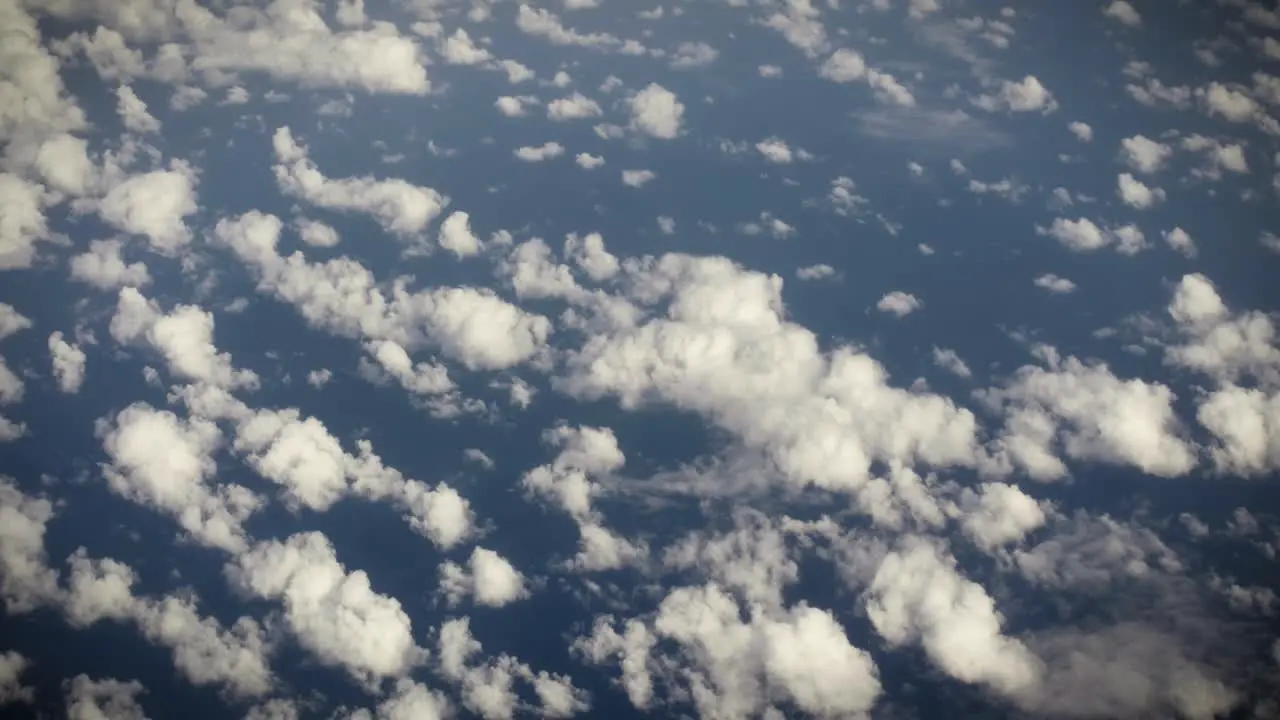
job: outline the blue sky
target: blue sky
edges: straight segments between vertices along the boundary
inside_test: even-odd
[[[1,0],[0,139],[0,711],[15,717],[349,719],[568,717],[837,718],[1267,718],[1279,716],[1280,388],[1280,214],[1280,14],[1253,0],[1007,4],[956,0],[688,0],[645,5],[609,0],[278,0],[264,2]]]

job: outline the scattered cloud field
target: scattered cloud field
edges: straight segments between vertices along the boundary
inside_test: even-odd
[[[15,717],[415,720],[599,717],[787,718],[1280,718],[1280,12],[1260,1],[1005,3],[977,0],[273,0],[0,0],[0,711]]]

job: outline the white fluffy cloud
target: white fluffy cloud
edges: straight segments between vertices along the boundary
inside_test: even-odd
[[[1180,280],[1167,310],[1181,336],[1166,348],[1165,360],[1168,364],[1196,371],[1210,377],[1217,386],[1199,399],[1196,418],[1214,439],[1209,451],[1212,462],[1219,472],[1248,477],[1263,475],[1280,468],[1280,348],[1275,341],[1277,334],[1272,318],[1263,312],[1231,313],[1212,282],[1201,274],[1188,274]]]
[[[918,310],[923,306],[922,302],[912,294],[901,291],[892,291],[881,298],[876,304],[876,308],[882,312],[901,318]]]
[[[208,383],[227,388],[256,388],[259,382],[257,375],[249,370],[236,369],[229,354],[219,352],[213,342],[214,315],[195,306],[181,305],[164,314],[156,302],[145,297],[134,288],[126,287],[120,290],[116,310],[109,327],[112,338],[123,345],[144,342],[163,356],[171,373],[182,379]]]
[[[1121,140],[1121,154],[1126,163],[1137,172],[1149,174],[1160,170],[1173,155],[1173,148],[1167,144],[1152,140],[1141,135],[1136,135]]]
[[[368,214],[386,231],[404,237],[418,235],[441,213],[449,200],[431,188],[414,185],[401,179],[381,179],[370,176],[334,179],[326,177],[308,157],[307,148],[296,143],[289,126],[277,128],[272,140],[277,162],[274,171],[279,188],[286,194],[325,209]]]
[[[543,672],[534,672],[528,665],[505,653],[484,661],[478,661],[484,649],[471,633],[469,619],[455,618],[444,622],[439,631],[437,645],[438,668],[442,676],[458,686],[463,705],[471,714],[489,720],[511,720],[521,703],[514,686],[517,680],[532,686],[539,701],[537,708],[528,708],[540,717],[558,718],[567,717],[589,709],[588,697],[566,677]]]
[[[837,83],[847,83],[863,79],[873,90],[878,99],[889,104],[907,107],[915,106],[915,98],[907,88],[902,85],[890,74],[868,67],[862,55],[856,51],[842,48],[835,51],[827,58],[819,68],[819,76]]]
[[[821,66],[819,71],[822,77],[840,83],[844,83],[863,78],[867,69],[865,61],[861,55],[855,51],[846,49],[839,49],[834,52]]]
[[[629,169],[622,171],[621,178],[624,185],[635,188],[640,188],[657,178],[656,173],[650,170],[644,169]]]
[[[1075,291],[1077,288],[1076,284],[1070,280],[1051,273],[1038,276],[1033,283],[1038,287],[1055,294],[1067,294]]]
[[[1117,227],[1103,227],[1084,217],[1074,219],[1058,217],[1048,227],[1036,226],[1037,234],[1052,237],[1071,250],[1082,253],[1093,252],[1108,246],[1114,246],[1115,250],[1121,254],[1132,255],[1146,248],[1145,236],[1136,225],[1130,224]],[[1036,283],[1042,287],[1053,290],[1050,286],[1061,283]]]
[[[72,256],[69,261],[70,276],[74,280],[85,283],[102,290],[109,290],[129,286],[142,289],[153,281],[146,265],[140,261],[126,263],[122,253],[124,244],[118,240],[93,240],[86,252]]]
[[[1003,695],[1015,695],[1034,688],[1040,673],[1039,660],[1022,643],[1003,634],[1002,619],[992,599],[981,586],[960,575],[953,559],[937,547],[918,538],[909,538],[882,560],[867,592],[867,614],[878,634],[892,646],[919,641],[932,662],[949,675],[964,682],[985,684]]]
[[[336,230],[331,226],[322,222],[306,218],[299,218],[296,223],[299,238],[308,245],[314,247],[334,247],[340,243],[340,237]]]
[[[136,94],[130,86],[124,85],[117,88],[117,111],[123,123],[127,130],[138,133],[159,133],[162,124],[150,113],[146,104]]]
[[[195,542],[237,553],[248,546],[243,521],[263,504],[257,495],[240,485],[215,483],[216,464],[212,456],[221,443],[221,433],[214,424],[197,418],[184,421],[170,412],[139,403],[127,407],[99,428],[104,450],[109,460],[101,469],[110,490],[129,500],[152,507],[173,518]]]
[[[146,714],[137,698],[144,690],[142,684],[136,681],[123,682],[113,679],[94,680],[83,673],[69,680],[66,696],[66,709],[68,720],[145,720]]]
[[[171,650],[176,669],[191,683],[198,686],[219,685],[234,699],[260,698],[272,690],[276,683],[269,667],[269,655],[273,649],[264,627],[251,618],[243,617],[227,628],[214,618],[200,616],[194,598],[189,595],[171,595],[156,599],[135,595],[133,589],[138,577],[130,566],[111,559],[90,559],[82,548],[69,558],[70,570],[63,610],[74,627],[84,627],[103,620],[133,623],[148,641]]]
[[[1093,129],[1089,124],[1079,121],[1074,121],[1068,124],[1068,128],[1073,135],[1081,142],[1090,142],[1093,138]]]
[[[1117,178],[1117,195],[1125,204],[1139,210],[1146,210],[1164,201],[1166,194],[1163,189],[1150,187],[1138,180],[1128,173],[1121,173]]]
[[[445,550],[451,548],[471,535],[474,518],[467,501],[444,482],[433,487],[406,477],[396,469],[385,465],[368,440],[358,440],[356,453],[346,453],[339,442],[317,418],[303,416],[299,409],[252,409],[215,386],[204,385],[183,387],[173,395],[183,402],[198,422],[231,421],[236,426],[232,447],[258,474],[280,487],[283,501],[290,507],[323,512],[350,494],[376,502],[387,501],[399,509],[410,528]]]
[[[48,339],[48,345],[50,353],[53,374],[60,390],[65,393],[73,394],[79,391],[83,383],[85,377],[86,355],[76,344],[67,342],[61,332],[53,332]]]
[[[526,162],[540,162],[556,158],[564,154],[564,147],[558,143],[549,141],[539,146],[522,146],[514,151],[515,156],[519,159]]]
[[[441,247],[459,257],[469,257],[478,254],[482,247],[482,243],[471,230],[469,213],[460,211],[455,211],[446,218],[441,224],[438,243]]]
[[[1188,474],[1196,464],[1196,453],[1174,411],[1174,393],[1163,384],[1117,378],[1105,364],[1087,364],[1073,357],[1062,359],[1049,347],[1041,350],[1047,367],[1032,365],[1021,367],[1004,387],[987,390],[980,395],[988,402],[1004,408],[1005,424],[995,444],[997,465],[1014,467],[1036,479],[1051,480],[1065,476],[1069,471],[1058,455],[1059,451],[1071,459],[1131,466],[1153,476],[1172,477]]]
[[[48,230],[44,213],[44,201],[40,186],[10,173],[0,172],[0,231],[0,270],[26,268],[31,266],[35,258],[37,241],[47,239]]]
[[[16,310],[13,306],[6,303],[0,302],[0,340],[3,340],[22,330],[28,329],[33,326],[32,321]]]
[[[357,88],[373,93],[422,94],[430,89],[423,52],[413,39],[400,33],[390,22],[373,22],[354,29],[331,30],[317,5],[275,0],[262,8],[253,8],[220,18],[212,9],[195,5],[184,7],[182,27],[189,32],[192,45],[191,69],[211,77],[238,71],[263,73],[279,81],[312,87]],[[103,7],[108,3],[94,2],[78,7],[73,3],[56,6],[60,13],[72,16],[97,16],[131,39],[145,39],[177,31],[175,13],[131,14]]]
[[[524,576],[504,558],[496,552],[476,546],[470,554],[466,568],[448,561],[440,567],[441,587],[451,604],[457,604],[463,597],[471,596],[478,605],[494,607],[503,607],[528,595]]]
[[[367,340],[393,340],[409,351],[429,344],[472,369],[496,370],[511,367],[542,353],[552,329],[547,318],[526,312],[487,291],[470,288],[439,288],[411,293],[398,281],[386,295],[364,267],[345,257],[318,264],[307,263],[300,255],[280,256],[277,249],[282,223],[276,217],[252,211],[239,217],[220,221],[213,232],[259,277],[260,288],[295,306],[308,323],[342,336]]]
[[[668,592],[649,624],[634,619],[626,622],[623,633],[616,632],[609,618],[598,618],[589,636],[579,639],[575,646],[589,661],[599,664],[618,662],[623,675],[622,683],[633,705],[648,708],[654,693],[654,675],[663,665],[680,669],[668,678],[692,693],[692,700],[702,717],[740,717],[779,714],[779,706],[789,705],[818,717],[863,717],[875,705],[881,690],[877,670],[869,655],[850,644],[843,629],[829,612],[803,605],[770,613],[750,612],[745,620],[738,602],[717,585],[682,587]],[[672,644],[660,654],[656,650],[659,638]]]
[[[491,53],[486,49],[475,44],[465,29],[457,28],[453,34],[440,43],[440,53],[447,63],[454,65],[476,65],[487,62],[492,59]]]
[[[549,119],[556,121],[563,121],[596,117],[603,114],[599,104],[583,95],[576,92],[569,96],[551,101],[547,105],[547,115]]]
[[[53,516],[53,506],[47,499],[25,495],[12,478],[0,475],[0,593],[6,611],[11,614],[24,613],[56,600],[59,595],[56,572],[48,566],[44,543],[47,525]]]
[[[614,473],[625,464],[625,458],[612,431],[604,428],[558,426],[542,435],[544,442],[560,450],[553,463],[539,466],[525,473],[521,483],[528,494],[556,505],[572,517],[579,529],[579,552],[567,565],[572,568],[589,572],[615,569],[644,563],[649,549],[644,543],[628,541],[605,526],[603,516],[593,506],[593,498],[602,491],[593,477]]]
[[[111,188],[100,201],[98,211],[104,221],[121,231],[145,237],[156,252],[163,254],[173,254],[191,242],[191,233],[184,220],[197,211],[195,186],[197,181],[194,172],[183,163],[174,162],[169,170],[157,170],[132,176]]]
[[[1171,230],[1162,234],[1166,243],[1170,248],[1183,255],[1190,258],[1194,258],[1199,252],[1192,236],[1180,227],[1176,227]]]
[[[780,138],[773,137],[758,142],[755,146],[757,150],[767,161],[778,164],[787,164],[792,162],[793,158],[793,152],[786,142]]]
[[[672,139],[678,136],[681,130],[685,108],[673,92],[655,83],[651,83],[633,96],[629,102],[632,130],[657,139]]]
[[[616,397],[625,409],[660,402],[702,414],[753,449],[764,453],[777,467],[779,481],[798,486],[810,485],[854,494],[861,509],[890,524],[900,522],[900,506],[886,480],[871,476],[872,462],[974,466],[979,458],[976,417],[939,396],[893,388],[882,365],[850,347],[821,352],[811,331],[784,320],[780,277],[745,271],[725,259],[670,255],[626,267],[640,307],[659,306],[659,315],[638,322],[631,319],[599,332],[567,358],[566,374],[556,382],[565,391],[580,398]],[[710,336],[714,352],[701,351]]]
[[[977,545],[984,550],[991,551],[1006,544],[1019,541],[1030,532],[1044,525],[1047,516],[1040,503],[1015,486],[1003,483],[987,483],[980,486],[976,492],[966,489],[959,504],[962,514],[961,526],[964,533]]]
[[[1104,15],[1127,26],[1134,27],[1138,27],[1142,24],[1141,16],[1135,8],[1125,0],[1112,0],[1104,9]]]
[[[14,651],[8,651],[0,654],[0,707],[14,703],[31,703],[34,699],[34,688],[21,685],[20,679],[23,673],[30,666],[30,661],[22,655]]]
[[[997,92],[980,96],[974,101],[977,106],[989,111],[1003,110],[1013,112],[1033,112],[1050,113],[1057,109],[1057,102],[1051,92],[1034,75],[1028,75],[1019,81],[1002,80],[999,84]]]
[[[227,575],[235,586],[252,596],[281,601],[285,610],[284,620],[300,644],[324,664],[342,667],[359,681],[371,683],[385,677],[401,677],[424,659],[424,651],[415,644],[410,620],[398,601],[373,590],[367,575],[359,570],[348,572],[338,560],[331,544],[321,533],[311,532],[291,536],[285,540],[263,543],[236,557],[227,567]]]

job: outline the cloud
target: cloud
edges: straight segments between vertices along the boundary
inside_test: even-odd
[[[477,606],[502,607],[528,596],[525,579],[507,560],[493,551],[476,546],[470,555],[466,569],[449,561],[440,566],[441,588],[451,605],[455,605],[467,596],[472,596]]]
[[[932,662],[947,675],[966,683],[982,684],[1005,696],[1016,696],[1035,687],[1042,671],[1038,658],[1022,643],[1005,635],[1002,630],[1003,619],[991,598],[981,586],[959,575],[954,559],[939,548],[919,538],[908,537],[882,561],[866,593],[866,613],[877,633],[892,647],[918,641]]]
[[[522,97],[508,96],[501,96],[495,102],[495,107],[504,115],[508,117],[519,117],[526,114],[525,103],[533,101]]]
[[[107,718],[114,720],[145,720],[146,715],[136,697],[145,691],[141,683],[134,681],[124,682],[113,679],[94,680],[81,673],[67,682],[66,709],[68,720],[97,720]]]
[[[701,716],[734,717],[778,713],[780,706],[793,706],[804,712],[823,717],[860,717],[871,711],[881,692],[877,669],[868,654],[850,644],[845,633],[829,612],[803,605],[770,613],[750,612],[745,621],[739,604],[718,585],[675,588],[666,594],[651,621],[629,620],[620,635],[607,617],[597,619],[590,635],[579,639],[575,645],[591,663],[619,662],[624,686],[633,705],[643,709],[652,703],[655,670],[666,665],[677,670],[666,679],[692,694],[693,703]],[[660,638],[672,644],[658,656],[657,643]]]
[[[1160,170],[1173,155],[1173,149],[1169,145],[1152,140],[1140,134],[1121,140],[1121,154],[1127,164],[1136,171],[1145,174],[1150,174]]]
[[[706,66],[714,62],[719,55],[718,50],[704,42],[681,42],[672,54],[669,64],[673,69],[689,69]]]
[[[359,570],[348,573],[338,560],[330,542],[319,532],[294,534],[283,541],[271,541],[260,544],[239,555],[225,567],[228,581],[250,596],[279,601],[284,605],[284,621],[298,642],[324,664],[343,668],[357,680],[370,684],[387,677],[402,677],[425,658],[424,653],[414,642],[410,620],[397,600],[373,591],[367,574]]]
[[[440,43],[440,53],[446,63],[453,65],[477,65],[487,62],[492,59],[492,55],[485,49],[474,44],[466,30],[458,27],[453,34]]]
[[[547,104],[547,117],[554,121],[563,121],[596,117],[603,114],[599,104],[583,95],[576,92],[572,95],[554,100]]]
[[[206,74],[242,71],[263,73],[276,80],[295,83],[305,87],[357,88],[372,93],[422,95],[431,89],[422,51],[412,38],[403,35],[390,23],[374,22],[362,27],[334,32],[327,26],[317,7],[276,0],[264,8],[238,13],[234,19],[217,17],[210,9],[195,6],[185,11],[183,26],[189,31],[194,48],[190,65],[193,70]],[[121,25],[115,26],[128,36],[140,39],[147,33]]]
[[[874,109],[857,111],[853,114],[861,133],[871,138],[911,143],[914,150],[927,150],[931,146],[950,155],[958,149],[976,153],[1007,147],[1013,143],[1013,137],[960,110],[939,110],[916,107],[882,106]]]
[[[954,350],[935,346],[932,351],[933,362],[937,366],[961,378],[968,378],[972,377],[972,372],[966,363],[959,356]]]
[[[236,425],[232,449],[263,478],[280,486],[285,506],[295,510],[303,507],[321,513],[349,494],[377,502],[388,501],[397,507],[412,530],[444,549],[450,549],[471,535],[474,518],[467,501],[445,482],[431,487],[385,465],[368,440],[358,440],[356,454],[346,453],[339,442],[317,418],[304,416],[295,408],[280,410],[250,408],[215,386],[190,386],[174,390],[173,396],[186,405],[196,421],[231,421]]]
[[[370,176],[336,179],[327,178],[308,157],[307,148],[296,143],[288,126],[282,126],[275,131],[272,141],[277,163],[273,169],[278,186],[283,193],[322,208],[343,212],[355,212],[370,215],[386,231],[406,238],[419,234],[437,217],[448,203],[448,199],[429,187],[417,186],[400,179],[380,179]]]
[[[865,61],[860,53],[852,50],[841,48],[832,53],[822,65],[819,70],[819,74],[826,79],[839,83],[845,83],[864,78],[867,69]]]
[[[837,83],[846,83],[864,79],[875,92],[877,98],[888,104],[912,108],[916,104],[913,95],[890,74],[868,67],[860,53],[846,49],[838,49],[829,56],[819,68],[819,76]]]
[[[846,346],[821,353],[812,332],[784,320],[780,278],[744,270],[725,259],[667,255],[629,269],[629,284],[642,290],[643,305],[666,308],[653,317],[604,328],[567,356],[565,370],[554,384],[572,396],[589,400],[612,396],[626,409],[664,404],[696,412],[746,445],[763,453],[777,467],[776,482],[797,487],[811,486],[852,494],[861,509],[887,523],[900,521],[900,508],[882,479],[871,476],[872,462],[973,466],[977,461],[976,418],[937,395],[905,392],[889,385],[884,369],[870,357]],[[717,338],[714,354],[696,351],[708,335]]]
[[[793,158],[793,154],[791,149],[784,140],[774,137],[757,142],[755,147],[760,154],[769,162],[779,164],[787,164],[792,162]]]
[[[440,628],[437,645],[438,664],[441,675],[459,686],[463,705],[474,715],[490,720],[501,720],[512,718],[520,701],[513,688],[517,679],[532,686],[539,701],[538,707],[531,709],[541,717],[567,717],[590,708],[588,696],[573,685],[569,678],[542,672],[535,673],[528,665],[507,654],[501,654],[485,662],[476,663],[474,659],[482,653],[484,647],[471,635],[469,618],[456,618],[445,621]]]
[[[655,172],[645,169],[638,169],[636,170],[623,170],[621,174],[622,182],[629,187],[638,188],[642,187],[658,177]]]
[[[366,268],[345,257],[318,264],[309,264],[299,255],[283,257],[276,251],[282,224],[276,217],[252,211],[239,217],[220,220],[213,235],[234,253],[259,278],[259,288],[294,306],[308,323],[344,337],[366,340],[393,340],[409,351],[430,345],[471,369],[492,370],[510,368],[543,352],[552,327],[547,318],[525,312],[488,291],[468,287],[456,288],[441,287],[410,293],[401,282],[394,285],[390,296],[384,294]]]
[[[1075,291],[1078,288],[1074,282],[1051,273],[1046,273],[1035,278],[1034,283],[1037,287],[1041,288],[1055,294],[1067,294]]]
[[[519,159],[526,162],[540,162],[556,158],[564,154],[564,147],[558,143],[549,141],[539,146],[523,146],[514,151],[515,156]]]
[[[248,546],[243,522],[262,505],[262,499],[240,484],[215,484],[216,464],[212,456],[222,441],[221,433],[213,423],[197,418],[185,420],[166,410],[157,410],[143,403],[134,403],[101,425],[99,432],[108,461],[102,465],[101,472],[113,492],[133,502],[150,507],[173,518],[195,542],[231,552],[240,552]]]
[[[816,280],[834,277],[837,273],[835,269],[829,265],[823,264],[815,264],[815,265],[798,268],[796,271],[796,278],[803,281],[808,280]]]
[[[655,82],[650,84],[630,98],[628,104],[631,115],[631,128],[638,133],[659,139],[673,139],[680,134],[685,108],[684,104],[679,102],[675,94]]]
[[[126,129],[132,132],[147,134],[148,133],[158,133],[162,127],[160,121],[150,114],[146,104],[136,95],[131,87],[127,85],[122,85],[117,88],[117,111]]]
[[[892,291],[881,298],[876,304],[876,308],[882,312],[901,318],[918,310],[923,306],[923,302],[911,294],[900,291]]]
[[[1176,227],[1162,234],[1163,239],[1170,248],[1183,255],[1190,258],[1194,258],[1197,254],[1197,248],[1192,236],[1180,227]]]
[[[335,229],[331,226],[322,222],[306,218],[298,218],[296,225],[299,238],[306,244],[313,247],[334,247],[340,243],[340,237]]]
[[[1140,27],[1142,23],[1141,15],[1138,12],[1130,3],[1123,0],[1113,0],[1103,9],[1103,14],[1109,18],[1129,27]]]
[[[257,388],[260,379],[253,371],[234,368],[229,353],[219,353],[213,342],[214,322],[213,315],[195,306],[181,304],[165,314],[154,301],[147,299],[133,287],[124,287],[119,292],[116,310],[109,327],[112,338],[122,345],[144,342],[163,356],[171,373],[183,379],[204,382],[227,388]]]
[[[76,344],[65,342],[62,332],[53,332],[48,339],[48,346],[50,351],[53,374],[60,390],[65,393],[72,394],[77,393],[83,384],[85,373],[86,355]]]
[[[0,302],[0,340],[6,339],[14,334],[33,327],[34,323],[28,318],[20,313],[11,304]]]
[[[604,158],[599,156],[594,156],[588,153],[580,153],[575,156],[575,163],[581,168],[588,170],[597,168],[605,164]]]
[[[70,277],[74,280],[85,283],[101,290],[112,290],[123,287],[144,288],[152,282],[152,277],[146,265],[140,261],[126,263],[123,254],[123,243],[118,240],[95,240],[90,242],[89,249],[85,252],[71,257],[69,261]]]
[[[5,222],[0,223],[0,270],[29,268],[35,260],[37,241],[47,239],[48,230],[44,210],[45,201],[42,197],[40,186],[9,173],[0,172],[0,207],[4,211]]]
[[[1258,311],[1232,314],[1210,280],[1199,273],[1183,276],[1167,309],[1180,336],[1165,349],[1165,364],[1196,371],[1210,377],[1217,386],[1198,399],[1196,419],[1214,438],[1208,452],[1216,470],[1233,476],[1254,477],[1267,474],[1280,467],[1280,349],[1275,344],[1276,331],[1271,317]]]
[[[1081,142],[1090,142],[1093,138],[1093,128],[1086,123],[1078,121],[1069,122],[1068,128],[1073,135]]]
[[[1004,409],[1004,426],[995,443],[997,466],[1015,469],[1041,481],[1062,478],[1069,471],[1056,453],[1060,452],[1072,459],[1133,467],[1147,474],[1162,477],[1176,477],[1189,473],[1197,463],[1196,454],[1173,410],[1174,394],[1166,385],[1116,377],[1104,363],[1087,364],[1073,357],[1062,359],[1050,347],[1040,350],[1048,367],[1029,365],[1021,367],[1004,386],[978,393],[987,402]]]
[[[12,478],[0,475],[0,570],[0,591],[6,611],[11,614],[26,613],[58,599],[59,595],[56,572],[48,566],[44,543],[47,524],[53,516],[53,506],[47,499],[25,495]],[[12,672],[15,667],[11,658],[7,666]]]
[[[1015,486],[1003,483],[984,483],[976,492],[967,489],[962,493],[959,506],[962,513],[961,527],[964,533],[980,548],[988,552],[1007,544],[1017,542],[1046,523],[1047,516],[1041,504]]]
[[[64,610],[73,627],[85,627],[104,620],[133,623],[148,641],[171,650],[175,667],[188,681],[197,686],[218,685],[233,699],[260,698],[275,688],[276,680],[269,668],[269,655],[272,649],[263,626],[248,617],[239,618],[229,629],[213,618],[200,616],[194,598],[189,595],[170,595],[158,600],[134,595],[133,588],[138,576],[129,566],[111,559],[90,559],[81,548],[67,560],[70,566]]]
[[[50,188],[74,197],[86,196],[97,185],[99,170],[88,156],[88,144],[85,140],[66,133],[62,133],[42,142],[35,158],[35,170]]]
[[[1082,217],[1074,220],[1067,218],[1055,218],[1048,228],[1036,226],[1038,234],[1051,236],[1069,249],[1079,252],[1090,252],[1103,248],[1111,242],[1111,235],[1105,229],[1101,228],[1087,218]]]
[[[197,178],[188,166],[175,160],[169,170],[158,170],[132,176],[111,188],[102,198],[98,206],[98,213],[106,223],[124,232],[145,237],[154,251],[164,255],[171,255],[184,248],[191,241],[191,234],[183,219],[197,212],[195,187]]]
[[[555,45],[569,45],[602,50],[610,49],[621,44],[617,37],[605,33],[581,33],[565,27],[557,16],[548,10],[537,8],[521,3],[516,14],[516,26],[523,33],[545,39]]]
[[[14,651],[8,651],[0,654],[0,706],[8,705],[14,703],[32,703],[34,699],[34,688],[21,685],[20,678],[30,664],[29,660],[22,655]]]
[[[598,233],[590,233],[580,237],[575,234],[568,235],[565,240],[564,255],[592,280],[596,282],[603,282],[613,278],[619,273],[620,265],[619,259],[606,249],[603,236]]]
[[[987,111],[995,111],[1004,110],[1017,113],[1028,112],[1040,112],[1046,114],[1054,112],[1058,105],[1052,93],[1034,75],[1028,75],[1018,82],[1006,80],[1000,81],[998,93],[981,95],[974,100],[975,105]]]
[[[441,225],[438,243],[441,247],[460,258],[473,256],[479,253],[482,247],[481,241],[475,236],[470,227],[470,217],[468,213],[460,211],[455,211],[447,217]]]

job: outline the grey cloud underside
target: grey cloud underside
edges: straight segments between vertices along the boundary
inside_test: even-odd
[[[468,717],[942,718],[958,711],[1046,718],[1280,718],[1280,584],[1280,304],[1276,201],[1280,194],[1280,14],[1253,0],[1161,7],[1135,0],[1035,8],[937,0],[727,0],[635,6],[615,0],[281,0],[228,7],[183,0],[0,0],[0,605],[0,707],[80,720],[181,716],[198,702],[209,718],[395,720]],[[65,652],[44,637],[75,637]]]

